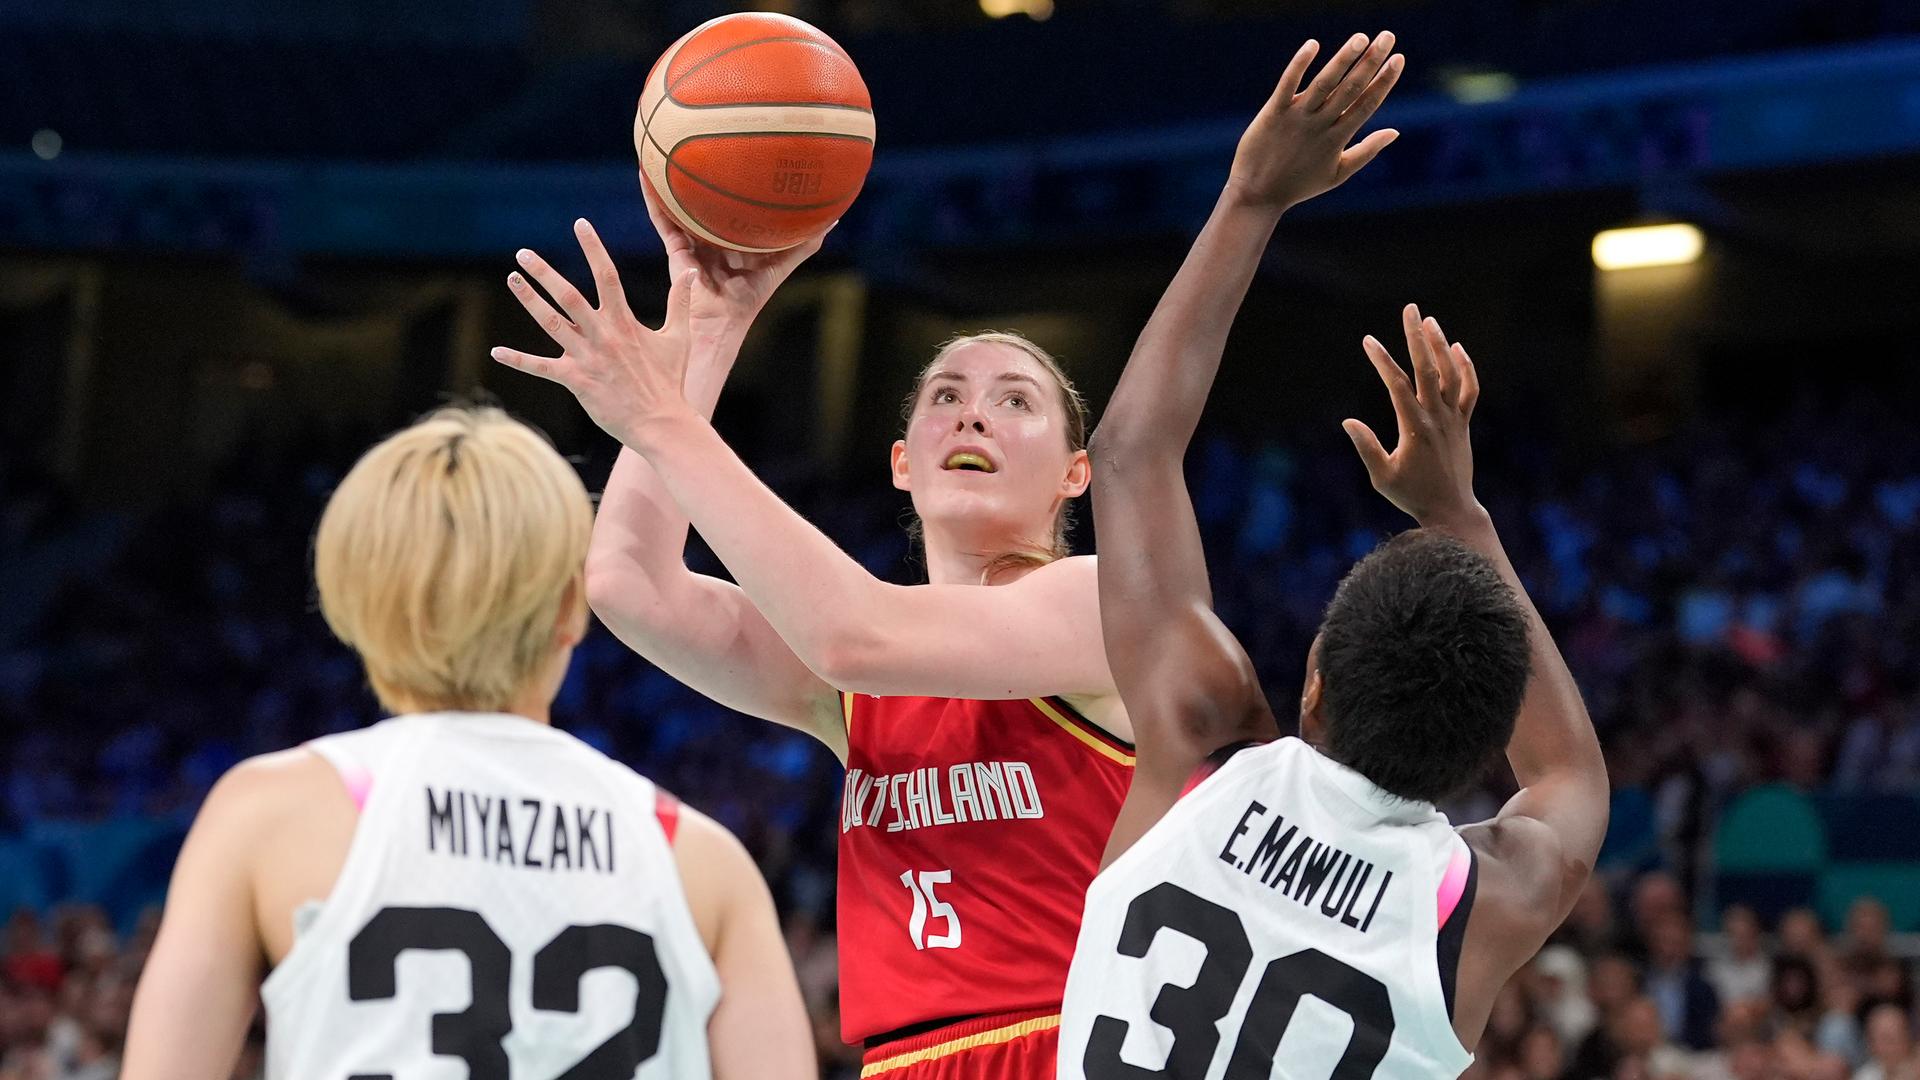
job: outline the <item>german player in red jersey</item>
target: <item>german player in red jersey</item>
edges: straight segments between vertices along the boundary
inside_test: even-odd
[[[1066,512],[1089,483],[1085,408],[1059,365],[1033,342],[1008,333],[951,340],[920,375],[890,461],[894,486],[910,492],[921,526],[930,584],[900,587],[877,580],[765,488],[715,433],[707,419],[752,316],[811,248],[770,256],[736,256],[697,247],[655,210],[674,278],[665,332],[647,331],[628,310],[612,261],[584,221],[577,230],[599,287],[598,308],[534,254],[522,252],[521,266],[554,297],[551,305],[517,274],[511,286],[565,353],[555,360],[496,349],[500,362],[566,385],[624,449],[602,502],[587,574],[593,608],[630,647],[721,704],[815,734],[847,763],[840,824],[839,914],[843,1037],[866,1048],[866,1077],[1052,1077],[1060,1002],[1085,893],[1132,776],[1131,733],[1101,644],[1095,562],[1065,550]],[[1365,85],[1382,76],[1391,36],[1346,47],[1329,64]],[[738,585],[688,572],[682,555],[689,521],[728,567]]]

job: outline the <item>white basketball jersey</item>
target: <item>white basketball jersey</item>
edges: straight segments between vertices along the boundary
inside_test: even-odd
[[[1060,1080],[1268,1080],[1456,1077],[1473,1060],[1453,1031],[1436,958],[1436,892],[1462,840],[1433,805],[1398,799],[1294,737],[1240,751],[1174,805],[1137,843],[1097,876],[1091,886],[1063,1001]]]
[[[330,897],[296,915],[296,944],[261,988],[268,1019],[267,1076],[273,1080],[657,1080],[711,1076],[706,1028],[721,987],[687,905],[652,783],[565,733],[521,717],[450,713],[401,717],[308,744],[335,766],[363,806],[348,854]]]

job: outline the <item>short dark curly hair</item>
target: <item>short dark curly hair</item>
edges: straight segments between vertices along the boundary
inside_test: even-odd
[[[1529,620],[1514,592],[1487,558],[1446,534],[1414,529],[1385,541],[1352,568],[1340,584],[1321,621],[1319,659],[1324,751],[1392,793],[1408,799],[1438,801],[1475,781],[1511,737],[1530,674]]]

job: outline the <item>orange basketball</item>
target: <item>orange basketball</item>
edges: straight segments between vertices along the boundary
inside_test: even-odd
[[[875,128],[868,90],[849,55],[828,36],[802,20],[772,13],[741,13],[710,20],[686,34],[657,61],[647,79],[634,125],[643,181],[684,228],[705,241],[742,251],[764,252],[789,248],[820,234],[845,212],[861,189],[871,162]]]

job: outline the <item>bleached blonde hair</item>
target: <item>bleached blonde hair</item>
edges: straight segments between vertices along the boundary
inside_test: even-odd
[[[499,711],[530,684],[553,655],[557,626],[570,584],[578,598],[594,511],[579,476],[539,432],[491,406],[440,408],[373,447],[355,464],[328,501],[314,540],[315,576],[322,613],[333,632],[359,654],[380,703],[390,711]]]

